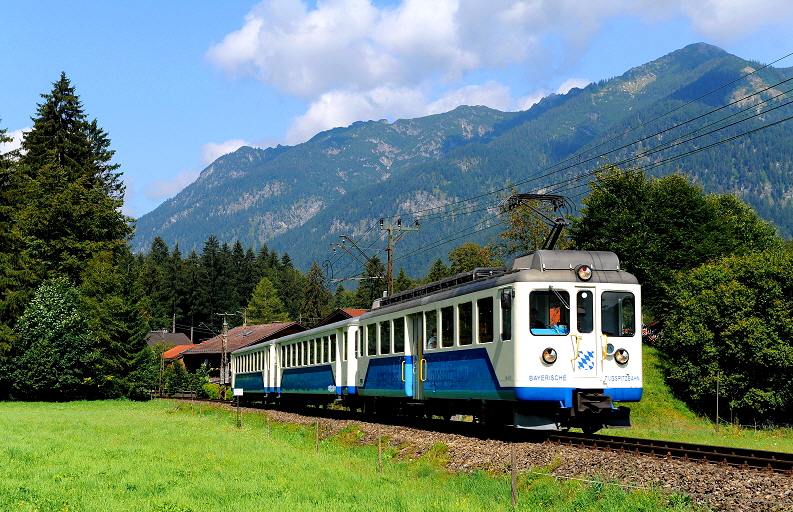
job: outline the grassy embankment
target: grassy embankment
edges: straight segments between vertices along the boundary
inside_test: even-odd
[[[756,428],[741,427],[729,424],[729,418],[721,418],[720,431],[716,432],[715,423],[707,419],[698,416],[689,410],[683,402],[673,396],[662,376],[663,365],[672,363],[665,360],[660,352],[650,346],[643,349],[644,391],[642,401],[638,403],[625,403],[631,410],[632,429],[622,429],[604,430],[599,433],[704,444],[719,445],[787,452],[793,452],[793,430],[786,428],[764,428],[761,424]],[[715,389],[714,391],[714,410],[715,408]]]
[[[386,450],[383,473],[377,471],[377,447],[369,446],[350,448],[351,442],[358,438],[355,429],[322,441],[319,454],[314,453],[314,429],[292,425],[273,424],[272,437],[268,438],[265,420],[261,415],[246,415],[242,428],[236,428],[233,414],[224,411],[219,422],[215,409],[193,414],[188,406],[176,409],[171,401],[140,403],[113,401],[109,402],[39,403],[1,403],[0,426],[4,436],[0,458],[3,477],[0,481],[0,510],[29,511],[151,511],[354,510],[490,510],[511,510],[509,475],[499,473],[450,474],[443,470],[444,446],[411,463],[395,460],[393,450]],[[688,501],[684,496],[625,490],[601,483],[561,482],[543,475],[521,474],[518,479],[518,510],[659,510]]]

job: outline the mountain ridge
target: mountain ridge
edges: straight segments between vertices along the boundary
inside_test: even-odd
[[[329,243],[340,234],[358,236],[370,230],[377,219],[396,215],[422,217],[413,212],[514,186],[543,190],[588,171],[576,159],[592,167],[603,159],[587,162],[588,157],[607,156],[610,162],[623,162],[676,136],[681,129],[706,130],[698,117],[735,100],[736,104],[723,109],[735,117],[742,108],[756,108],[765,119],[751,117],[737,127],[724,127],[720,133],[738,137],[743,126],[757,128],[780,119],[780,114],[762,105],[757,97],[770,98],[774,88],[741,102],[740,98],[793,76],[793,68],[766,68],[739,82],[729,83],[762,65],[736,57],[715,46],[698,42],[613,77],[561,95],[550,95],[524,112],[502,112],[484,107],[461,106],[447,113],[407,120],[361,121],[322,132],[303,144],[266,149],[242,148],[211,163],[193,184],[139,220],[134,250],[146,250],[154,236],[162,236],[170,245],[178,241],[182,250],[196,248],[212,233],[229,243],[237,239],[254,248],[266,242],[271,249],[289,253],[299,269],[328,258]],[[721,146],[718,155],[697,151],[718,139],[702,137],[678,144],[680,153],[690,155],[678,160],[650,153],[637,162],[659,175],[680,170],[691,175],[709,192],[734,192],[767,219],[775,221],[786,236],[793,234],[793,183],[790,160],[784,150],[793,139],[792,129],[783,123],[742,138],[739,145]],[[406,267],[420,273],[455,246],[415,252],[476,223],[496,224],[474,208],[430,224],[422,222],[421,234],[406,236],[399,249],[415,256],[402,260]],[[496,234],[473,231],[468,239],[482,243]]]

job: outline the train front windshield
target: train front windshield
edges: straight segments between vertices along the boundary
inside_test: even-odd
[[[562,290],[535,290],[530,295],[530,330],[532,334],[542,336],[567,335],[571,330],[571,325],[578,333],[590,333],[595,331],[596,310],[594,290],[579,290],[575,296],[575,302],[571,304],[570,293]],[[635,297],[633,293],[625,292],[606,291],[601,294],[600,307],[600,330],[603,335],[622,337],[632,337],[636,331]],[[571,324],[571,317],[575,319],[575,323]],[[575,311],[575,316],[571,316],[571,311]]]

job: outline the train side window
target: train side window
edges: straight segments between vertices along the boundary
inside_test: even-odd
[[[380,322],[380,354],[391,354],[391,329],[390,320],[385,320],[387,321]]]
[[[533,291],[530,295],[530,308],[529,312],[530,322],[530,332],[534,335],[568,335],[570,328],[570,304],[569,293],[566,291],[550,289],[551,290]]]
[[[334,363],[336,359],[336,336],[335,334],[331,334],[329,338],[329,351],[330,355],[329,360],[330,363]]]
[[[493,329],[494,325],[493,308],[493,297],[487,297],[477,300],[478,341],[480,343],[488,343],[493,341]]]
[[[458,311],[459,331],[460,335],[459,340],[459,345],[469,345],[473,343],[473,336],[474,332],[473,323],[473,302],[466,302],[458,305]]]
[[[501,337],[502,341],[507,341],[512,339],[512,317],[513,319],[512,310],[512,301],[514,294],[514,290],[511,288],[505,288],[501,290]]]
[[[367,352],[369,356],[373,356],[377,354],[377,339],[376,335],[377,331],[377,324],[374,323],[367,326],[366,332],[367,338]]]
[[[594,298],[592,290],[583,290],[578,292],[577,297],[577,328],[579,333],[591,333],[593,330]]]
[[[357,359],[361,354],[361,343],[363,339],[363,328],[361,325],[355,332],[355,355]]]
[[[434,349],[438,348],[438,325],[437,321],[438,319],[437,310],[425,311],[426,335],[426,349]]]
[[[401,353],[405,351],[405,320],[404,316],[394,320],[394,353]]]
[[[348,358],[348,332],[345,330],[343,333],[343,340],[342,357],[342,361],[346,361]]]
[[[453,306],[449,306],[441,309],[441,327],[441,347],[450,347],[454,345],[454,310]]]
[[[601,296],[601,323],[602,333],[609,336],[626,337],[633,337],[636,331],[635,318],[635,298],[633,294],[629,292],[603,292]]]
[[[321,338],[322,354],[322,360],[321,358],[322,363],[328,363],[329,361],[329,338],[326,336]]]

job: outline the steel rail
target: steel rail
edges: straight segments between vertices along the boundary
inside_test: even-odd
[[[750,469],[779,472],[793,477],[793,453],[708,445],[671,441],[600,435],[589,435],[570,432],[556,432],[548,435],[545,441],[555,444],[580,447],[620,453],[626,452],[676,460],[722,464],[742,469]]]

